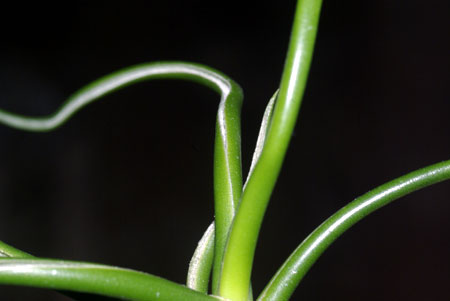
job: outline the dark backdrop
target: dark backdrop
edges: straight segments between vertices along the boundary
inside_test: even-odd
[[[214,127],[218,96],[204,87],[182,82],[154,81],[130,87],[87,107],[59,130],[45,134],[33,134],[0,127],[0,239],[37,256],[99,262],[138,269],[182,283],[185,279],[189,259],[203,231],[213,218],[212,168]],[[303,106],[287,157],[264,222],[255,260],[254,289],[259,292],[288,255],[324,219],[356,197],[385,182],[415,169],[450,158],[450,104],[449,73],[450,2],[409,0],[351,1],[324,1],[316,50]],[[0,47],[0,108],[24,114],[43,115],[53,112],[72,92],[102,75],[133,64],[158,60],[186,60],[207,64],[224,72],[240,83],[246,93],[242,115],[243,165],[247,172],[261,117],[266,103],[278,86],[287,45],[295,1],[229,1],[225,2],[203,1],[64,1],[57,5],[18,4],[1,8]],[[443,183],[413,194],[375,213],[347,232],[319,260],[297,290],[294,300],[448,300],[450,276],[450,183]],[[1,300],[64,300],[56,294],[33,289],[0,287]]]

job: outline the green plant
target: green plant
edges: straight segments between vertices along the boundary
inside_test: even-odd
[[[224,95],[219,109],[215,155],[216,244],[213,277],[213,294],[234,300],[246,299],[250,284],[250,274],[256,240],[267,203],[279,172],[295,122],[306,80],[318,18],[320,1],[300,1],[293,32],[293,37],[279,94],[269,103],[260,134],[259,146],[255,152],[255,160],[241,197],[242,188],[239,142],[240,89],[232,81],[218,72],[198,65],[179,63],[161,63],[138,66],[128,69],[96,82],[77,93],[54,115],[47,118],[26,118],[6,113],[2,113],[2,121],[12,126],[28,130],[48,130],[56,128],[82,106],[102,95],[138,80],[157,77],[166,78],[175,77],[198,81],[219,90]],[[203,294],[199,294],[172,283],[151,276],[103,266],[36,259],[23,259],[31,256],[4,244],[2,249],[5,256],[21,259],[4,259],[2,263],[3,282],[96,293],[139,300],[158,298],[169,300],[186,299],[213,299]],[[259,297],[263,300],[286,300],[311,265],[326,247],[344,231],[364,216],[393,200],[405,194],[449,177],[449,162],[447,161],[407,175],[382,186],[357,199],[332,217],[302,243]],[[208,229],[194,258],[188,282],[190,287],[205,292],[207,287],[212,256],[212,228]],[[233,219],[234,223],[226,252],[225,247]],[[111,287],[111,279],[116,281]],[[273,101],[276,106],[272,112]],[[237,216],[233,214],[238,207]],[[240,198],[243,202],[238,206]]]

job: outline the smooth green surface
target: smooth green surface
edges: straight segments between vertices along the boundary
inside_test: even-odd
[[[240,128],[240,113],[242,102],[242,93],[237,84],[234,90],[231,101],[221,102],[217,116],[214,161],[214,190],[215,212],[215,241],[212,290],[213,294],[217,294],[225,248],[229,232],[242,191],[241,143]]]
[[[304,276],[325,250],[343,233],[356,223],[371,213],[391,202],[405,195],[427,186],[446,180],[450,178],[450,160],[423,168],[393,180],[370,191],[348,204],[333,215],[322,224],[303,241],[278,271],[264,290],[258,299],[259,301],[278,300],[288,300]]]
[[[32,258],[33,256],[27,253],[13,247],[1,241],[0,242],[0,258],[5,257],[24,258]]]
[[[297,118],[305,88],[313,51],[322,0],[298,0],[288,52],[279,90],[271,99],[265,112],[252,162],[246,184],[242,185],[240,142],[240,113],[243,96],[241,89],[236,83],[218,71],[202,65],[180,62],[159,62],[134,66],[104,77],[84,87],[72,96],[53,115],[42,117],[26,117],[0,110],[0,123],[23,130],[40,131],[50,131],[59,127],[84,106],[106,95],[131,84],[153,79],[179,79],[193,81],[207,86],[222,94],[217,115],[214,166],[215,219],[201,239],[190,263],[187,280],[188,288],[155,276],[131,270],[88,263],[40,259],[0,242],[0,284],[22,285],[95,294],[130,300],[220,300],[244,301],[253,299],[250,283],[251,273],[257,239],[267,205],[279,174]],[[450,160],[408,174],[381,186],[356,199],[328,219],[300,244],[262,292],[258,300],[288,300],[304,276],[319,257],[339,236],[364,217],[390,202],[416,190],[450,178]],[[212,297],[207,295],[212,266],[213,270],[212,292],[222,297]]]
[[[78,262],[36,259],[0,259],[0,284],[17,285],[62,290],[95,294],[135,301],[146,301],[159,300],[174,301],[178,300],[182,301],[187,300],[210,301],[218,299],[187,288],[183,286],[155,276],[131,270],[96,264]]]
[[[0,123],[22,130],[43,132],[53,130],[65,123],[80,109],[106,95],[132,84],[148,80],[159,79],[179,79],[193,81],[208,86],[221,94],[221,99],[218,110],[216,126],[216,136],[214,160],[215,222],[216,227],[215,240],[215,259],[217,263],[215,269],[217,275],[219,274],[223,251],[231,223],[242,189],[240,137],[240,112],[242,104],[243,94],[241,88],[232,80],[218,71],[208,67],[197,64],[182,62],[158,62],[139,65],[121,70],[101,78],[84,87],[67,99],[55,113],[45,117],[27,117],[0,110]],[[209,277],[202,268],[198,276],[198,283],[208,281]],[[202,253],[206,259],[199,258],[197,253],[196,261],[210,260],[212,250],[208,249],[206,253]],[[191,272],[190,279],[196,275]]]
[[[297,117],[305,87],[311,61],[317,29],[321,5],[321,0],[300,0],[297,5],[285,67],[276,104],[264,147],[243,193],[242,200],[238,209],[231,231],[224,259],[222,275],[220,282],[220,296],[237,301],[242,301],[246,300],[249,287],[254,254],[258,235],[265,211],[281,167]]]

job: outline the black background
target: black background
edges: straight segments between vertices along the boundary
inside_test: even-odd
[[[118,92],[86,108],[60,129],[47,134],[33,134],[0,127],[0,239],[37,256],[97,262],[142,270],[184,284],[189,259],[202,232],[213,219],[212,170],[214,127],[218,96],[204,87],[177,81],[155,81],[137,85]],[[253,287],[257,295],[291,251],[322,221],[354,198],[387,181],[415,169],[450,158],[450,71],[450,1],[346,1],[324,1],[317,43],[308,86],[292,142],[263,225],[255,260]],[[242,117],[243,165],[247,172],[261,117],[266,103],[278,86],[296,1],[226,1],[154,1],[132,2],[65,1],[58,5],[30,4],[2,5],[0,22],[0,107],[17,113],[43,115],[51,113],[74,91],[98,77],[130,65],[158,60],[182,60],[199,62],[221,70],[242,85],[245,95]],[[296,291],[293,300],[448,300],[450,277],[450,185],[443,183],[405,197],[368,217],[346,233],[319,260]],[[32,289],[0,287],[0,300],[66,300],[55,293]]]

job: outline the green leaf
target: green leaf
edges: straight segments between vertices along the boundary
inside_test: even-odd
[[[324,222],[303,241],[292,254],[278,271],[263,291],[258,299],[260,301],[265,301],[288,300],[304,276],[327,248],[339,237],[352,226],[371,213],[399,198],[420,189],[442,181],[450,179],[450,160],[449,160],[420,169],[405,175],[380,186],[370,191],[356,199],[338,211]]]
[[[279,91],[278,89],[271,98],[268,103],[265,110],[261,124],[254,152],[252,158],[251,164],[248,175],[246,181],[244,185],[244,189],[253,172],[254,168],[256,165],[259,159],[263,149],[268,131],[269,126],[272,118],[274,104]]]
[[[249,290],[252,266],[258,236],[264,215],[283,162],[297,118],[305,88],[310,65],[312,58],[322,0],[298,0],[286,62],[283,72],[280,88],[271,123],[269,127],[264,147],[245,187],[239,207],[235,217],[227,245],[223,265],[222,276],[220,282],[220,296],[236,301],[245,301]]]
[[[207,293],[213,260],[214,254],[214,234],[215,230],[214,223],[213,221],[207,229],[198,244],[198,245],[190,262],[189,267],[187,279],[187,287],[200,292]]]
[[[148,274],[126,269],[96,264],[68,261],[40,259],[0,259],[0,284],[17,285],[60,290],[94,294],[134,301],[150,301],[154,300],[179,301],[187,300],[198,301],[211,301],[219,299],[195,291],[170,281]]]

